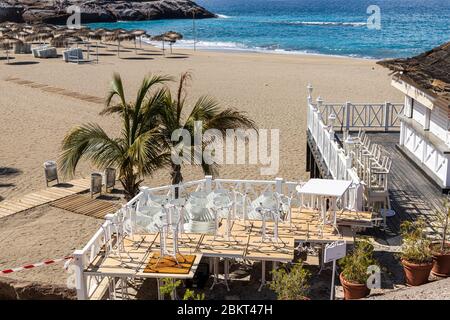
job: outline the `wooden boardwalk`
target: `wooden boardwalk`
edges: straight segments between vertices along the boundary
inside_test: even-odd
[[[437,232],[433,225],[436,218],[436,210],[443,210],[442,201],[444,196],[439,188],[426,177],[423,172],[419,169],[409,160],[408,160],[396,146],[399,140],[399,133],[374,133],[370,135],[370,139],[375,143],[381,144],[392,159],[392,167],[390,172],[389,187],[392,208],[398,213],[393,217],[388,218],[388,231],[398,235],[401,222],[407,220],[416,220],[421,217],[427,224],[431,232]]]
[[[2,80],[9,82],[28,87],[36,89],[40,89],[42,91],[68,97],[79,100],[92,103],[99,104],[104,104],[104,99],[102,98],[77,92],[44,84],[39,83],[32,81],[16,77],[7,77]]]
[[[62,183],[36,192],[30,193],[20,198],[2,201],[0,203],[0,218],[7,216],[55,201],[87,190],[90,188],[90,179],[77,179],[66,183]]]
[[[66,210],[74,213],[81,214],[89,216],[100,219],[104,218],[106,214],[113,213],[119,209],[121,205],[113,202],[97,199],[92,199],[89,194],[82,195],[80,194],[74,194],[69,196],[55,201],[50,204],[51,206]]]

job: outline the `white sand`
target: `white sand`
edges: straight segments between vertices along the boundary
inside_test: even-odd
[[[72,254],[74,250],[82,248],[100,226],[103,221],[49,206],[41,207],[0,219],[0,270],[17,267],[50,259],[58,259]],[[50,265],[21,271],[3,276],[19,280],[47,282],[65,287],[68,274],[63,268],[64,263],[60,262]]]

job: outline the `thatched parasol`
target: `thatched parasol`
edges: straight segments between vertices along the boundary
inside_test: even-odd
[[[140,29],[136,29],[129,32],[134,35],[134,36],[139,38],[140,48],[142,48],[142,36],[149,36],[145,30]]]
[[[0,44],[2,48],[6,51],[7,59],[7,64],[9,64],[9,51],[11,48],[11,44],[16,43],[22,42],[21,40],[8,36],[3,36],[1,37],[0,38]]]
[[[38,33],[32,33],[25,37],[25,41],[38,41],[43,42],[46,40],[52,39],[53,38],[53,34],[49,32],[40,32]]]
[[[125,40],[128,34],[126,30],[122,29],[117,29],[113,30],[107,30],[103,33],[102,38],[103,39],[106,41],[116,41],[118,42],[117,49],[117,56],[121,55],[120,54],[120,44],[121,40]]]
[[[164,44],[165,42],[169,42],[171,53],[172,55],[172,46],[177,40],[181,40],[183,37],[181,34],[173,31],[169,31],[165,33],[154,37],[153,36],[152,40],[157,41],[162,41],[163,45],[163,54],[165,51]]]

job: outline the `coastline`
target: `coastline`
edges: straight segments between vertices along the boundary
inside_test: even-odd
[[[288,56],[311,56],[350,59],[363,60],[378,61],[383,59],[372,57],[362,57],[355,55],[345,55],[318,53],[297,50],[277,49],[270,49],[254,47],[246,47],[239,43],[229,42],[218,42],[200,41],[196,43],[196,51],[230,53],[232,54],[239,53],[262,54]],[[174,50],[187,50],[194,51],[193,46],[193,40],[180,40],[172,46]],[[156,47],[162,50],[162,46],[160,42],[150,40],[141,40],[148,44]],[[211,44],[215,43],[230,44],[234,44],[234,47],[216,46],[203,45],[200,43],[206,43]],[[183,41],[186,45],[180,45]],[[238,46],[242,45],[242,47]]]

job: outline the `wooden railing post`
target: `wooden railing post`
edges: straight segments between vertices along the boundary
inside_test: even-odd
[[[344,109],[344,113],[346,118],[345,121],[345,128],[348,132],[350,128],[350,114],[351,102],[347,101],[345,104]]]
[[[389,119],[390,109],[392,106],[389,102],[385,102],[384,107],[384,129],[386,133],[389,129]]]
[[[308,99],[308,104],[312,104],[313,99],[312,97],[313,87],[309,82],[307,86],[308,94],[307,101]]]
[[[83,272],[84,270],[84,254],[82,250],[76,250],[73,255],[74,264],[75,268],[76,285],[77,299],[80,300],[87,300],[88,296],[86,278]]]
[[[206,177],[205,175],[205,192],[211,192],[212,188],[212,177],[211,175],[207,175]]]
[[[284,182],[283,178],[276,177],[278,178],[275,179],[276,183],[275,186],[275,190],[278,194],[282,194],[283,192],[283,182]]]

